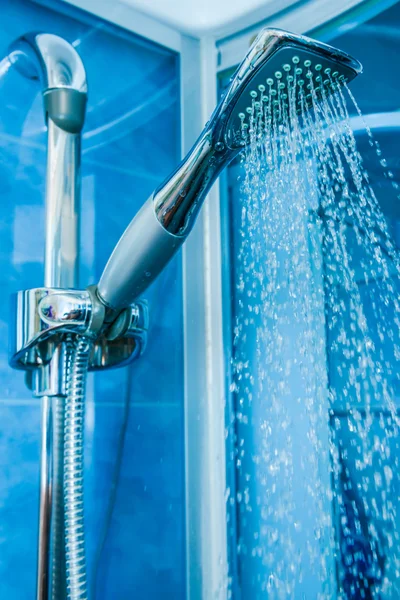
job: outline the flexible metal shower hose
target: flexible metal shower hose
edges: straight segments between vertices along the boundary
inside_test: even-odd
[[[64,453],[64,495],[65,529],[66,579],[68,600],[87,600],[88,596],[87,591],[85,545],[84,512],[84,434],[85,412],[85,395],[88,364],[91,347],[91,341],[83,337],[76,337],[67,339],[67,370],[65,418]]]
[[[52,570],[51,575],[51,600],[66,600],[65,567],[65,540],[64,529],[65,525],[64,510],[63,478],[64,450],[65,408],[65,398],[61,396],[52,397],[53,435],[53,496],[52,519],[52,551],[51,566]]]

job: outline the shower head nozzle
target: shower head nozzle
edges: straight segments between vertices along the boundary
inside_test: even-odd
[[[224,114],[228,116],[223,134],[226,145],[233,150],[240,148],[243,144],[242,130],[254,103],[278,102],[278,96],[285,101],[290,87],[292,91],[297,112],[305,110],[313,104],[314,98],[319,101],[324,94],[329,96],[339,86],[349,82],[362,72],[362,65],[349,55],[333,47],[302,35],[298,35],[274,28],[265,28],[257,37],[234,75],[215,114],[218,119]],[[313,95],[310,90],[312,84]]]
[[[281,100],[288,94],[290,88],[296,111],[305,111],[317,100],[334,92],[337,87],[354,79],[362,70],[361,64],[345,53],[332,47],[301,35],[296,35],[279,29],[265,28],[257,37],[230,82],[214,112],[194,146],[172,175],[157,189],[130,224],[119,242],[106,266],[98,287],[98,293],[104,303],[117,310],[128,305],[149,286],[180,247],[188,236],[207,193],[221,172],[238,153],[246,142],[243,132],[247,113],[252,112],[254,103],[275,102],[274,97]],[[312,94],[301,91],[303,77],[313,82]]]

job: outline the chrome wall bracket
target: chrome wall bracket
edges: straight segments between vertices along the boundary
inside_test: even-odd
[[[125,366],[143,353],[146,345],[148,326],[148,307],[145,301],[138,302],[116,315],[110,314],[102,303],[98,300],[95,288],[84,290],[76,290],[52,288],[36,288],[16,293],[12,299],[12,305],[14,329],[10,336],[10,366],[30,372],[35,376],[35,371],[43,374],[47,370],[40,368],[50,365],[62,352],[63,342],[68,334],[74,334],[90,337],[94,340],[89,369],[93,371]],[[40,389],[48,387],[47,382],[41,382]]]

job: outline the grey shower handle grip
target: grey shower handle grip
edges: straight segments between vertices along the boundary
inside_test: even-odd
[[[100,297],[109,307],[118,310],[128,306],[141,295],[160,273],[185,241],[185,237],[176,236],[170,233],[161,225],[156,216],[154,208],[153,196],[151,196],[142,207],[126,229],[111,256],[105,268],[98,285],[98,293]]]
[[[113,253],[100,280],[98,291],[100,298],[113,309],[121,309],[133,302],[159,274],[189,235],[201,207],[211,187],[221,172],[252,138],[243,134],[241,111],[251,110],[253,87],[260,82],[269,81],[268,77],[281,72],[274,69],[280,66],[280,57],[283,51],[292,58],[294,50],[305,57],[318,55],[330,71],[337,67],[348,82],[362,70],[360,63],[348,55],[332,47],[306,37],[271,28],[265,28],[260,33],[233,77],[215,110],[192,148],[178,167],[161,185],[143,207],[128,227]],[[261,82],[258,88],[261,94]]]

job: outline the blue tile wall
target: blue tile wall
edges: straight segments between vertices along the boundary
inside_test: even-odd
[[[163,598],[184,599],[183,404],[183,376],[181,259],[179,255],[146,295],[150,308],[149,344],[145,356],[130,368],[89,375],[86,429],[86,509],[88,574],[92,600],[114,600]],[[0,56],[5,56],[9,44],[18,36],[32,30],[59,34],[74,43],[86,66],[89,86],[89,101],[83,138],[81,255],[80,286],[96,282],[118,238],[143,202],[177,163],[179,156],[179,56],[62,3],[38,3],[27,0],[2,0],[0,26]],[[35,597],[40,406],[25,387],[23,374],[11,371],[7,361],[9,294],[21,289],[43,285],[44,215],[44,190],[46,155],[46,135],[40,91],[37,83],[24,79],[11,69],[0,77],[0,289],[0,466],[0,597],[15,600]],[[123,452],[119,453],[123,435],[125,441]]]

